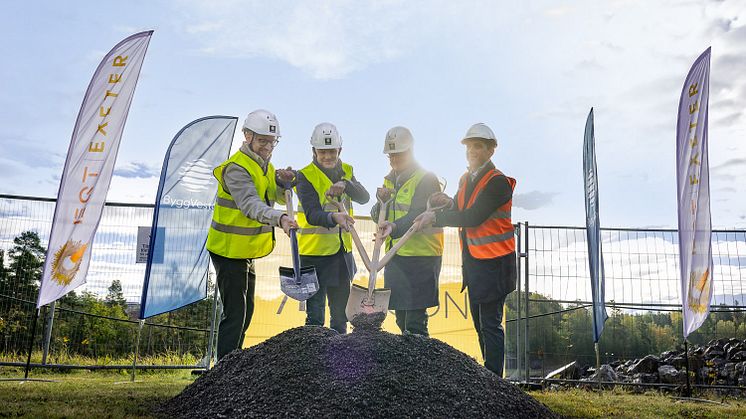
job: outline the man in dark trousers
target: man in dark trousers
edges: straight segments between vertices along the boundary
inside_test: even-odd
[[[275,247],[274,227],[281,227],[287,235],[291,228],[297,228],[297,224],[284,211],[272,208],[275,202],[284,203],[284,191],[278,184],[278,180],[282,182],[292,181],[294,174],[290,168],[276,170],[270,161],[274,148],[279,143],[280,130],[277,118],[270,112],[261,109],[249,113],[243,125],[244,142],[238,151],[212,171],[218,182],[218,192],[206,246],[217,275],[217,285],[223,308],[223,314],[219,327],[217,349],[218,360],[235,349],[241,348],[254,311],[255,273],[254,260],[268,255]]]
[[[347,321],[345,310],[350,290],[350,284],[356,271],[356,267],[352,253],[352,238],[347,225],[354,224],[352,201],[362,204],[368,203],[370,193],[355,179],[352,166],[341,161],[342,140],[335,126],[329,122],[316,125],[311,137],[313,161],[298,172],[296,188],[299,196],[298,215],[298,238],[301,266],[315,266],[320,287],[319,291],[307,300],[307,312],[306,325],[324,325],[327,298],[330,311],[330,327],[342,334],[346,333]],[[329,200],[340,200],[345,203],[347,213],[340,212]]]
[[[395,310],[396,322],[402,333],[429,336],[427,308],[437,306],[439,302],[439,290],[438,283],[441,267],[443,247],[443,228],[430,227],[416,232],[397,252],[386,266],[384,273],[384,286],[392,291],[388,308]],[[392,200],[386,210],[386,220],[378,228],[385,240],[387,252],[407,232],[416,217],[426,210],[428,197],[440,191],[440,185],[436,176],[418,165],[414,157],[413,146],[414,141],[411,133],[406,127],[394,127],[388,131],[385,139],[383,152],[388,155],[392,171],[384,177],[384,187],[379,189],[377,193],[382,201]],[[380,209],[378,202],[371,210],[372,219],[377,220]]]
[[[430,225],[459,227],[463,263],[462,267],[463,281],[462,291],[468,287],[470,308],[486,368],[502,377],[504,356],[504,331],[501,324],[505,299],[515,288],[517,279],[514,228],[511,219],[512,196],[516,181],[497,170],[491,160],[497,145],[496,137],[490,128],[481,122],[470,127],[461,142],[465,145],[469,171],[461,177],[457,195],[453,199],[442,193],[431,196],[432,206],[450,205],[450,209],[435,213],[426,211],[415,222],[420,222],[423,228]]]

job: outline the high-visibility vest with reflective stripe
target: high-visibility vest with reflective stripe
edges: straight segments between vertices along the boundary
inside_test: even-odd
[[[404,256],[441,256],[443,252],[444,237],[442,228],[434,227],[430,227],[413,234],[411,238],[397,251],[397,255]],[[397,191],[394,184],[389,179],[384,179],[384,187],[395,190],[393,199],[388,211],[387,220],[392,222],[404,216],[409,212],[416,189],[421,180],[427,172],[419,168]],[[386,249],[390,249],[400,239],[393,239],[389,236],[386,240]]]
[[[514,229],[511,218],[512,198],[490,215],[486,221],[476,227],[466,228],[466,243],[463,240],[463,234],[459,234],[462,250],[467,244],[470,255],[477,259],[490,259],[506,255],[515,251]],[[496,176],[503,175],[499,170],[493,169],[482,176],[476,185],[467,203],[465,193],[468,173],[462,177],[457,197],[458,210],[469,209],[474,203],[489,181]],[[512,189],[515,190],[516,179],[506,177]],[[461,228],[462,233],[465,228]]]
[[[299,227],[297,234],[300,254],[310,256],[326,256],[335,254],[340,250],[340,246],[344,247],[344,252],[350,252],[352,248],[352,239],[350,233],[342,230],[337,226],[330,228],[312,225],[307,221],[302,205],[298,202],[297,219]],[[338,212],[337,207],[330,203],[326,193],[333,183],[316,164],[312,163],[300,170],[300,171],[314,188],[318,195],[323,211]],[[343,175],[342,179],[351,181],[353,174],[353,169],[351,165],[342,162]],[[352,202],[348,195],[342,194],[341,198],[344,202],[349,215],[353,216]]]
[[[229,164],[234,163],[245,169],[251,176],[258,195],[272,208],[277,190],[275,178],[275,170],[272,164],[268,162],[266,174],[259,164],[242,152],[240,150],[212,171],[218,182],[218,192],[206,246],[209,251],[227,258],[242,259],[247,259],[259,258],[267,255],[273,250],[275,243],[273,227],[247,217],[239,210],[234,198],[224,189],[223,172],[225,167]]]

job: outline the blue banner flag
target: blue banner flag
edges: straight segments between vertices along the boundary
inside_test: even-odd
[[[171,142],[165,157],[158,189],[150,237],[150,244],[140,308],[140,318],[144,319],[180,308],[203,299],[207,297],[207,276],[209,265],[209,255],[205,246],[217,191],[217,181],[213,175],[212,170],[228,158],[238,118],[223,116],[212,116],[195,120],[184,127]]]
[[[605,309],[605,288],[603,254],[600,233],[600,224],[598,204],[598,186],[595,147],[593,109],[591,108],[587,120],[585,129],[583,153],[586,218],[586,226],[593,308],[593,316],[594,342],[598,343],[606,320],[608,316]]]

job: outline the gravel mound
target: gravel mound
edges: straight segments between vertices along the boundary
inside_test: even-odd
[[[490,372],[466,355],[437,340],[413,335],[396,335],[376,330],[356,328],[351,334],[342,335],[323,327],[306,326],[289,330],[249,349],[235,351],[225,357],[211,370],[200,377],[181,393],[160,407],[156,413],[165,417],[187,418],[244,417],[455,417],[471,418],[494,417],[517,418],[553,418],[558,417],[546,407],[511,384]]]

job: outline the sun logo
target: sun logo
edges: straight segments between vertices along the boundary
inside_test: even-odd
[[[73,241],[69,240],[55,252],[52,264],[52,279],[62,286],[69,285],[79,270],[87,245],[79,241]]]
[[[698,276],[696,272],[692,272],[690,276],[690,286],[688,298],[688,305],[693,312],[700,313],[706,313],[710,301],[711,287],[709,287],[710,273],[708,268],[701,276]]]

